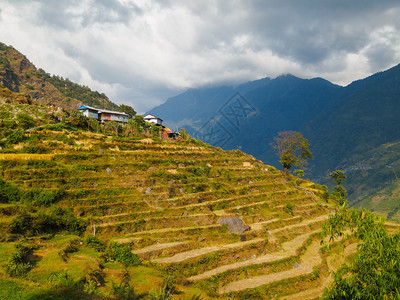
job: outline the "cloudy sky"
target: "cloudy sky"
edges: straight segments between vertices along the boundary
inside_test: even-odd
[[[37,67],[107,94],[113,102],[131,105],[139,112],[144,112],[186,89],[213,84],[235,84],[264,77],[275,77],[286,72],[303,78],[322,77],[338,84],[344,85],[400,63],[400,1],[372,0],[190,0],[0,0],[0,41],[13,46],[28,57]]]

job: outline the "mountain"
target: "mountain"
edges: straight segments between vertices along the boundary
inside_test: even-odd
[[[106,95],[93,91],[88,87],[79,85],[61,77],[57,76],[52,76],[41,69],[37,69],[25,56],[10,46],[0,43],[0,86],[7,88],[11,91],[21,93],[30,97],[38,103],[45,105],[50,105],[50,104],[64,108],[77,108],[83,104],[108,109],[118,110],[118,105],[110,101]]]
[[[274,79],[267,78],[242,84],[237,87],[219,87],[192,89],[168,100],[163,104],[153,109],[149,113],[160,116],[164,120],[166,125],[172,128],[183,127],[187,129],[188,133],[201,138],[214,128],[210,125],[215,124],[217,130],[223,135],[216,138],[216,143],[209,139],[202,139],[216,146],[221,146],[225,149],[240,149],[255,156],[261,160],[272,162],[277,160],[270,148],[269,144],[279,131],[286,130],[296,130],[319,115],[327,111],[335,105],[336,101],[341,94],[343,88],[319,78],[309,80],[301,79],[291,75],[285,75]]]
[[[389,192],[382,194],[380,190],[389,185],[394,187],[398,184],[392,169],[387,166],[392,166],[395,170],[399,170],[400,165],[396,163],[398,159],[398,152],[393,150],[400,140],[400,122],[396,112],[400,111],[400,64],[388,70],[375,74],[365,79],[357,81],[346,87],[346,96],[328,113],[320,116],[305,126],[302,131],[310,140],[315,157],[311,165],[312,171],[315,177],[322,179],[327,176],[330,170],[339,169],[345,170],[349,178],[348,187],[350,194],[350,201],[354,204],[360,202],[365,207],[372,207],[368,203],[376,196],[381,197],[380,206],[373,205],[377,211],[385,211],[385,216],[393,216],[389,211],[399,206],[397,194]],[[390,152],[384,154],[385,149]],[[385,206],[385,202],[391,209]],[[363,193],[360,188],[364,187]],[[384,155],[385,159],[379,157]]]
[[[385,184],[395,185],[396,181],[393,172],[384,176],[373,175],[371,171],[366,171],[365,161],[369,160],[372,152],[386,144],[400,142],[400,122],[396,115],[400,108],[400,66],[396,66],[388,70],[354,82],[345,87],[335,85],[321,78],[301,79],[291,75],[283,75],[273,79],[266,78],[242,84],[236,87],[225,87],[201,88],[188,91],[168,100],[163,104],[150,111],[164,119],[169,126],[187,127],[189,133],[207,142],[225,149],[240,149],[279,168],[278,160],[270,144],[279,131],[292,130],[302,132],[305,137],[309,139],[314,157],[306,173],[313,180],[330,185],[329,173],[337,169],[346,170],[348,177],[346,185],[349,191],[350,204],[363,203],[364,207],[370,207],[365,198],[372,199]],[[400,205],[394,203],[397,196],[386,193],[381,203],[382,209],[374,206],[377,211],[385,211],[384,215],[393,217],[394,213],[387,213]],[[369,174],[368,180],[376,182],[378,188],[359,193],[365,176],[359,176],[355,170],[362,169]],[[375,175],[388,170],[380,163]],[[389,208],[383,208],[384,203],[392,203]],[[396,154],[392,153],[392,160],[396,160]]]

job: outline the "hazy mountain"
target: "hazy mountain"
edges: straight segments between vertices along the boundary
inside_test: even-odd
[[[156,115],[164,119],[166,125],[172,128],[185,127],[189,133],[206,141],[216,146],[220,146],[226,149],[233,149],[240,148],[246,152],[250,153],[263,160],[272,163],[277,160],[273,155],[269,145],[276,133],[283,130],[295,130],[299,129],[308,122],[320,115],[330,110],[342,93],[343,88],[319,78],[309,80],[301,79],[291,75],[284,75],[274,79],[266,78],[250,82],[234,87],[223,86],[219,87],[192,89],[169,99],[163,104],[153,109],[149,113]],[[218,131],[219,135],[216,139],[210,138],[210,133]]]

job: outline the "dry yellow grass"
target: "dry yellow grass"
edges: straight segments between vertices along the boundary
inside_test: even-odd
[[[0,154],[0,160],[51,160],[54,156],[54,154]]]

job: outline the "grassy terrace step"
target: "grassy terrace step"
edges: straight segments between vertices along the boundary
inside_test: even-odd
[[[134,232],[145,231],[157,229],[164,229],[168,228],[173,229],[181,227],[192,227],[199,226],[216,225],[216,217],[211,214],[205,214],[203,215],[199,215],[187,217],[174,217],[162,218],[164,217],[146,218],[148,219],[141,218],[138,220],[123,222],[110,222],[98,224],[97,227],[104,228],[105,230],[109,229],[113,227],[118,227],[125,231]]]
[[[314,241],[309,247],[306,252],[301,258],[300,263],[301,267],[277,273],[269,274],[265,275],[261,275],[254,277],[233,282],[225,286],[218,291],[221,294],[235,292],[247,289],[251,289],[262,285],[269,284],[273,282],[277,282],[284,279],[297,277],[306,274],[310,274],[313,272],[313,268],[322,264],[322,259],[319,253],[319,241]]]
[[[217,275],[221,273],[228,272],[237,269],[245,269],[249,267],[249,266],[258,265],[262,266],[269,263],[286,259],[292,256],[296,256],[297,252],[316,231],[312,232],[308,232],[304,234],[300,235],[293,239],[284,243],[278,248],[276,252],[272,251],[269,252],[251,259],[241,260],[235,262],[230,264],[225,264],[188,278],[188,280],[192,281],[203,280]]]

